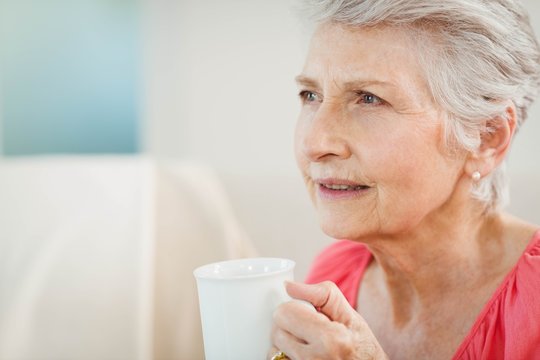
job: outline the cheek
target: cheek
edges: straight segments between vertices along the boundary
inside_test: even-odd
[[[369,142],[363,149],[365,160],[365,165],[374,167],[376,176],[378,181],[387,181],[405,186],[412,186],[426,177],[430,177],[445,161],[440,150],[441,137],[440,132],[440,126],[433,125],[421,127],[421,121],[408,121],[404,119],[394,119],[390,122],[386,119],[382,119],[370,128],[370,136],[366,137]]]
[[[453,192],[459,174],[460,164],[459,159],[450,159],[440,151],[440,146],[437,130],[426,134],[410,133],[403,136],[386,136],[388,142],[371,144],[370,149],[366,150],[365,156],[370,158],[364,163],[369,167],[369,173],[377,187],[377,207],[381,222],[400,228],[411,226],[419,221],[426,215],[446,202]]]
[[[304,131],[303,129],[303,125],[300,119],[297,122],[294,135],[294,151],[296,162],[298,167],[304,175],[307,169],[308,163],[307,165],[307,160],[304,153],[302,149],[303,135]]]
[[[306,151],[306,142],[307,138],[310,134],[310,125],[313,116],[313,112],[309,108],[303,107],[298,117],[295,128],[294,133],[294,151],[297,164],[303,175],[305,176],[309,167],[310,160],[308,155]]]
[[[404,182],[395,186],[389,191],[390,195],[385,204],[388,213],[392,213],[393,219],[399,219],[395,224],[403,228],[409,229],[417,225],[424,219],[436,213],[452,200],[455,193],[460,172],[458,167],[454,166],[442,166],[445,160],[441,159],[438,161],[431,162],[427,161],[421,164],[414,162],[404,169],[407,174],[403,176]]]
[[[310,162],[304,151],[303,146],[303,139],[305,132],[305,127],[301,117],[297,122],[294,139],[294,150],[296,162],[297,166],[301,173],[304,179],[307,190],[311,199],[316,207],[316,198],[315,193],[316,191],[314,183],[310,180],[309,173]]]

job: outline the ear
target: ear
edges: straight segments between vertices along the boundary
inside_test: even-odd
[[[480,173],[481,178],[489,174],[503,161],[509,150],[516,128],[517,122],[515,105],[509,100],[505,110],[504,116],[500,116],[486,121],[485,129],[480,137],[481,143],[479,147],[475,152],[471,153],[466,163],[465,168],[466,173],[471,177],[473,173],[478,172]]]

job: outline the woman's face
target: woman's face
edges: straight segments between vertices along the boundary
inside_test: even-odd
[[[296,131],[295,150],[298,164],[306,181],[308,190],[318,212],[323,230],[334,238],[360,239],[375,235],[392,235],[412,230],[418,225],[431,219],[450,205],[458,180],[463,176],[464,156],[450,156],[444,147],[443,119],[429,92],[416,56],[414,43],[407,32],[394,28],[355,29],[333,24],[323,24],[314,34],[302,74],[297,78],[302,105]]]

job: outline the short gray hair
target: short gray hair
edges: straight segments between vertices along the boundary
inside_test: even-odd
[[[486,119],[506,119],[507,100],[511,100],[516,106],[518,130],[527,117],[527,111],[537,94],[540,83],[540,50],[526,11],[518,0],[303,0],[302,13],[317,23],[332,22],[358,27],[385,26],[401,26],[413,31],[413,35],[428,41],[417,41],[421,63],[425,69],[425,77],[433,97],[446,114],[446,140],[468,151],[478,150],[481,133],[494,129],[485,123]],[[504,163],[473,187],[472,195],[486,204],[486,209],[496,209],[505,204],[508,194]]]

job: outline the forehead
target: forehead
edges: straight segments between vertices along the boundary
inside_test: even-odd
[[[353,78],[392,83],[398,86],[425,86],[424,74],[420,65],[417,49],[412,31],[404,28],[379,26],[370,28],[349,26],[331,23],[324,23],[317,28],[312,38],[303,73],[307,77],[322,81],[327,77],[336,83],[347,82]]]

